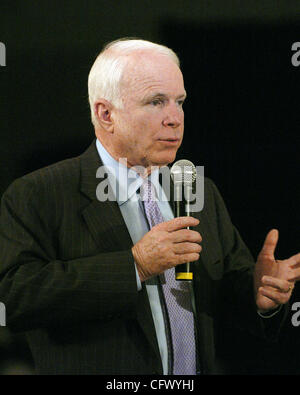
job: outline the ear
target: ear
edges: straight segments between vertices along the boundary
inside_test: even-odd
[[[114,127],[114,123],[112,118],[111,115],[113,107],[113,105],[108,101],[104,99],[99,99],[94,105],[94,113],[97,120],[101,127],[109,132],[113,132]]]

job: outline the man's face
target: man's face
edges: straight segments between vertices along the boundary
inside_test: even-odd
[[[152,166],[163,166],[174,161],[179,147],[183,139],[184,123],[184,113],[182,107],[186,95],[182,73],[176,64],[166,56],[149,53],[144,53],[143,56],[136,55],[125,69],[122,88],[123,109],[113,109],[112,116],[114,124],[114,131],[113,146],[115,157],[126,157],[129,166],[139,165],[148,168]]]

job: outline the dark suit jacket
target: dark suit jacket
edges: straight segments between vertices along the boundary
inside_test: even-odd
[[[132,242],[117,203],[108,201],[100,203],[96,198],[96,188],[101,180],[96,179],[96,170],[101,164],[94,142],[83,155],[54,164],[18,179],[8,189],[2,199],[0,229],[0,300],[6,304],[7,324],[12,331],[26,331],[37,373],[44,374],[162,374],[162,366],[150,307],[144,284],[141,292],[137,291],[136,276],[131,249]],[[234,310],[234,315],[239,323],[258,331],[260,320],[256,314],[252,283],[253,259],[231,222],[221,197],[211,180],[205,180],[205,206],[202,212],[195,215],[201,219],[197,229],[203,237],[203,249],[200,260],[194,264],[194,288],[197,311],[198,354],[202,373],[215,373],[215,328],[218,322],[218,314],[225,299]]]

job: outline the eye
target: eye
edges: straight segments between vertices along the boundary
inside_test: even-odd
[[[182,100],[178,100],[177,103],[180,107],[182,107],[185,101],[183,98]]]
[[[155,98],[157,99],[153,99],[150,103],[151,104],[154,106],[164,105],[162,104],[164,104],[164,100],[160,98]]]

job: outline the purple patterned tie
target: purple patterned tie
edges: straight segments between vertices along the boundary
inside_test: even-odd
[[[189,284],[185,282],[175,280],[175,268],[164,271],[165,280],[162,284],[162,287],[169,319],[173,350],[173,375],[196,375],[196,352],[194,326],[194,318],[192,310],[191,298]],[[143,201],[146,214],[149,223],[150,229],[157,224],[165,221],[157,204],[155,194],[155,189],[150,180],[146,179],[141,187],[141,197]]]

